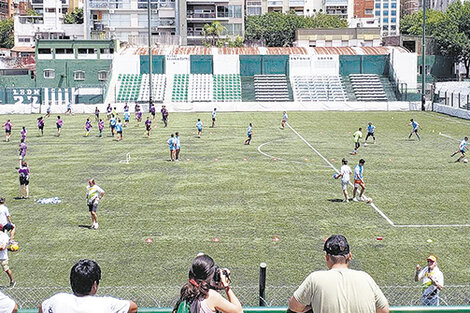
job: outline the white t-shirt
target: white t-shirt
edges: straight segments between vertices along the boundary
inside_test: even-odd
[[[15,306],[15,301],[10,298],[1,292],[0,293],[0,313],[11,313],[13,310]]]
[[[345,183],[349,182],[350,178],[350,176],[352,173],[352,172],[351,168],[347,165],[342,165],[340,169],[340,174],[342,174],[342,182],[346,182]]]
[[[423,294],[428,295],[435,291],[437,288],[437,286],[433,285],[429,277],[430,276],[434,277],[433,278],[439,285],[444,286],[444,278],[443,274],[437,266],[435,266],[433,270],[429,272],[428,266],[426,266],[420,271],[418,275],[418,279],[421,280],[422,278],[423,290]]]
[[[9,215],[10,217],[10,213],[8,207],[2,204],[1,206],[0,204],[0,224],[3,225],[7,225],[5,224],[9,223],[8,218]]]
[[[5,244],[8,245],[10,239],[8,235],[5,233],[0,231],[0,246],[5,245]],[[0,260],[8,260],[8,252],[6,247],[4,250],[0,250]]]
[[[42,304],[42,309],[44,313],[126,313],[129,311],[130,301],[117,299],[112,297],[87,296],[79,297],[72,294],[63,293],[59,293],[46,300]]]

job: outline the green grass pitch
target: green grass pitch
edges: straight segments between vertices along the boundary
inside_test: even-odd
[[[351,243],[353,255],[352,268],[368,271],[381,286],[414,285],[413,278],[416,263],[423,264],[427,255],[436,253],[447,284],[465,284],[470,275],[467,258],[470,227],[393,227],[369,205],[363,203],[341,203],[341,183],[333,178],[334,170],[289,128],[280,129],[281,112],[235,113],[218,112],[216,128],[209,128],[211,113],[171,113],[168,129],[159,120],[149,139],[145,135],[143,122],[138,128],[133,117],[129,127],[124,128],[124,141],[114,142],[106,126],[103,138],[98,138],[96,122],[89,137],[84,137],[85,115],[63,116],[64,124],[61,137],[56,137],[55,114],[46,120],[44,137],[39,137],[36,125],[37,115],[2,116],[2,125],[9,117],[14,125],[11,142],[1,142],[0,193],[6,197],[17,231],[20,250],[10,254],[10,265],[20,287],[67,286],[70,266],[79,258],[92,258],[99,262],[103,270],[102,286],[172,286],[172,294],[155,295],[156,298],[173,299],[186,278],[191,259],[200,251],[211,254],[219,265],[232,268],[234,286],[257,286],[259,262],[268,264],[268,286],[296,286],[313,270],[325,268],[322,246],[324,239],[334,233],[344,234]],[[352,168],[361,157],[365,159],[366,193],[373,198],[375,205],[397,225],[437,225],[470,224],[470,212],[468,208],[469,164],[455,164],[450,156],[458,146],[458,140],[470,133],[470,122],[432,113],[410,112],[367,112],[363,113],[323,112],[289,112],[289,124],[338,169],[343,156],[348,159]],[[21,126],[27,126],[28,160],[31,171],[31,199],[13,200],[19,193],[17,152]],[[86,183],[91,176],[107,192],[98,210],[100,228],[96,231],[78,226],[92,224],[85,200]],[[377,144],[361,147],[358,155],[352,156],[352,134],[359,126],[365,128],[370,120],[376,125]],[[167,140],[174,131],[180,132],[182,146],[180,162],[169,162]],[[422,141],[408,140],[410,117],[422,125]],[[35,203],[32,198],[56,197],[62,198],[62,203],[46,205]],[[246,128],[252,121],[254,133],[251,145],[245,147]],[[205,125],[201,139],[196,136],[196,118],[201,118]],[[7,275],[0,275],[0,284],[7,285]],[[130,157],[129,164],[122,163],[128,153]],[[154,243],[145,243],[149,237]]]

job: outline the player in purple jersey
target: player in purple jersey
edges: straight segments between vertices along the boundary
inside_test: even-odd
[[[88,117],[85,124],[85,131],[86,129],[85,135],[86,137],[89,136],[90,131],[92,127],[92,125]]]
[[[18,169],[20,185],[20,198],[29,198],[29,185],[30,173],[30,169],[28,166],[26,161],[22,160],[20,168]]]
[[[2,126],[5,128],[5,141],[8,142],[11,136],[12,124],[9,118],[6,123]]]
[[[59,138],[61,131],[61,129],[63,125],[63,122],[60,116],[57,116],[56,124],[57,128],[57,135]]]
[[[25,140],[26,138],[27,131],[25,127],[23,126],[20,132],[22,139]]]
[[[99,135],[99,137],[102,137],[102,132],[104,128],[105,123],[104,122],[101,118],[98,123]]]
[[[147,117],[147,120],[145,121],[145,125],[148,138],[150,138],[150,134],[152,121],[151,122],[150,117]]]
[[[41,137],[42,135],[43,137],[44,122],[44,118],[42,116],[37,119],[37,122],[38,120],[37,125],[38,129]]]
[[[152,103],[149,110],[152,116],[154,121],[155,121],[156,111],[155,105],[153,104]]]
[[[111,118],[112,110],[111,104],[108,104],[106,111],[107,113],[107,119],[109,120]]]
[[[27,145],[24,139],[21,139],[19,146],[19,153],[20,167],[22,163],[22,162],[25,158],[27,150]]]
[[[161,113],[162,115],[162,120],[164,124],[164,127],[167,127],[168,121],[168,114],[169,116],[168,110],[167,110],[165,105],[162,105]]]

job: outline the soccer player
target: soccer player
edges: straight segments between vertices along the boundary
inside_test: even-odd
[[[118,119],[118,120],[115,127],[117,135],[116,136],[116,140],[119,141],[123,139],[123,129],[122,124],[120,119]]]
[[[154,104],[151,104],[150,108],[149,110],[153,118],[152,118],[155,122],[156,114],[156,109]]]
[[[214,128],[215,126],[216,117],[217,111],[216,113],[216,108],[214,108],[212,114],[212,123],[211,128]]]
[[[29,198],[29,179],[30,169],[28,166],[26,161],[22,160],[20,168],[18,169],[20,185],[20,198]]]
[[[102,132],[104,128],[104,122],[101,118],[98,123],[99,135],[99,137],[102,137]]]
[[[99,119],[100,111],[97,106],[96,108],[95,106],[95,117],[97,124],[99,121]]]
[[[127,111],[125,108],[124,115],[124,120],[125,124],[123,124],[127,127],[129,125],[130,117],[130,113],[128,108],[127,106]]]
[[[40,134],[40,136],[43,136],[44,122],[44,120],[42,116],[37,119],[38,122],[37,123],[38,130]]]
[[[419,142],[421,139],[418,133],[418,128],[421,129],[422,129],[418,122],[417,122],[412,119],[410,119],[410,123],[409,124],[412,128],[412,129],[408,138],[410,139],[413,133],[415,133],[418,139]]]
[[[113,115],[117,118],[118,117],[117,108],[115,107],[113,107],[112,111],[112,115]]]
[[[15,237],[16,232],[16,228],[11,219],[11,215],[8,208],[5,204],[6,203],[6,199],[2,197],[1,199],[0,197],[0,225],[3,227],[1,231],[6,233],[10,232],[9,239],[13,242]]]
[[[6,123],[2,126],[5,128],[5,141],[8,142],[11,136],[12,126],[12,124],[9,118]]]
[[[179,132],[175,132],[175,144],[176,142],[175,151],[175,160],[177,161],[179,160],[179,156],[181,145],[179,136]]]
[[[22,139],[25,140],[26,138],[27,131],[25,127],[23,126],[20,132]]]
[[[49,104],[47,108],[45,117],[50,117],[51,113],[51,105]]]
[[[355,155],[357,154],[357,151],[360,146],[360,139],[361,139],[363,135],[362,132],[362,128],[360,128],[353,134],[354,142],[354,150],[352,154]]]
[[[94,229],[98,229],[97,214],[98,205],[100,201],[103,197],[105,193],[103,189],[96,185],[94,179],[90,179],[88,183],[87,190],[87,203],[92,219],[92,224],[91,228]]]
[[[111,118],[112,110],[111,104],[108,104],[106,111],[107,113],[107,119],[109,120]]]
[[[198,119],[196,124],[197,130],[197,134],[198,138],[200,138],[202,133],[203,123],[199,120],[201,119]]]
[[[141,110],[140,105],[136,105],[135,110],[136,108],[135,114],[137,122],[137,126],[139,126],[141,121],[142,121],[142,114]]]
[[[8,276],[10,281],[10,288],[13,288],[16,284],[16,282],[13,277],[12,272],[9,267],[8,264],[8,247],[10,243],[10,239],[7,234],[2,231],[4,226],[0,226],[0,264]]]
[[[21,167],[22,162],[25,158],[25,157],[27,150],[27,145],[25,141],[26,140],[22,138],[19,145],[19,164]]]
[[[69,114],[72,115],[71,105],[70,101],[68,104],[67,102],[67,106],[65,114]]]
[[[375,131],[376,127],[371,123],[373,122],[369,122],[367,128],[367,132],[368,132],[366,136],[365,141],[365,143],[370,136],[373,138],[373,141],[374,145],[376,140],[375,135]]]
[[[283,113],[283,116],[281,122],[281,127],[279,128],[284,129],[285,125],[285,123],[286,123],[288,119],[288,115],[287,114],[285,110]]]
[[[348,161],[344,158],[342,160],[342,165],[340,169],[340,174],[336,175],[334,179],[337,179],[341,177],[341,182],[344,198],[343,202],[349,202],[349,198],[347,189],[352,172],[351,168],[347,165]]]
[[[85,131],[86,129],[85,135],[86,137],[89,136],[90,131],[92,127],[92,124],[90,120],[89,119],[88,117],[85,124]]]
[[[247,129],[247,138],[244,142],[245,145],[249,145],[251,141],[253,132],[252,125],[252,123],[249,123],[249,125]]]
[[[169,116],[168,110],[167,110],[165,105],[162,105],[161,113],[162,115],[162,120],[164,124],[164,127],[167,127],[168,121],[168,114]]]
[[[111,113],[110,123],[111,124],[109,124],[112,136],[114,136],[115,129],[117,121],[116,117],[112,114]]]
[[[57,130],[57,135],[58,137],[60,136],[62,125],[63,127],[63,122],[60,116],[57,116],[56,124]]]
[[[461,156],[454,162],[462,162],[466,155],[465,153],[468,149],[467,145],[468,137],[464,137],[464,139],[460,142],[458,150],[454,152],[451,156],[452,157],[459,153],[461,153]]]
[[[175,156],[176,142],[174,136],[174,134],[171,134],[169,140],[168,138],[167,142],[169,146],[170,152],[170,161],[174,161],[175,160]]]
[[[363,177],[363,167],[365,163],[365,159],[360,159],[358,164],[355,166],[354,175],[353,199],[354,203],[359,201],[356,197],[356,193],[358,188],[361,187],[361,192],[360,190],[359,199],[361,200],[365,200],[363,199],[363,195],[365,188],[365,183]]]
[[[150,138],[150,134],[152,121],[151,122],[150,117],[147,117],[147,120],[145,121],[145,125],[148,138]]]

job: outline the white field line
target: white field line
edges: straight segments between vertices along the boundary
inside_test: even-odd
[[[444,134],[440,132],[439,131],[439,135],[445,137],[456,141],[460,141],[461,140],[452,137],[448,135]]]
[[[124,164],[129,164],[131,158],[130,153],[131,152],[127,153],[126,158],[126,160],[123,160],[119,161],[119,163]]]
[[[387,216],[372,202],[369,205],[387,221],[390,225],[394,227],[407,228],[416,228],[439,227],[443,228],[464,227],[470,227],[470,224],[454,224],[442,225],[434,224],[412,225],[397,225]],[[333,169],[339,174],[339,170],[330,162],[316,149],[305,139],[288,123],[286,121],[286,125],[305,143]],[[348,183],[353,186],[352,182]]]

